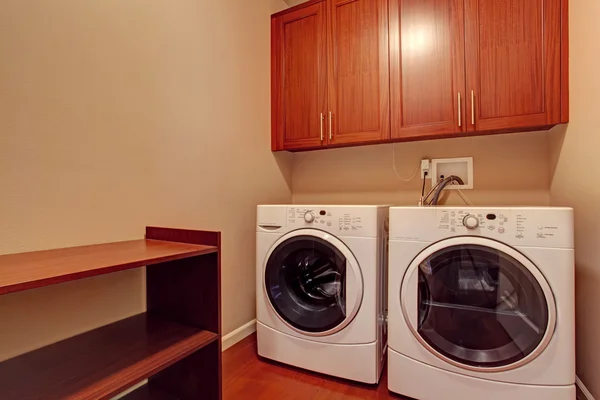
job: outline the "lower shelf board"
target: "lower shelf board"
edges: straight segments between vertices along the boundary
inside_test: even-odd
[[[158,389],[152,388],[151,389],[149,385],[145,385],[127,394],[119,400],[178,400],[178,398]]]
[[[219,339],[219,334],[198,329],[147,313],[143,313],[62,341],[0,363],[0,399],[5,400],[48,400],[69,399],[86,400],[109,399],[137,383],[151,376]]]

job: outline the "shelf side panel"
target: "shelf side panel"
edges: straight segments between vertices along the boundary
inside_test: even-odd
[[[214,342],[209,345],[166,369],[149,379],[148,386],[151,392],[157,392],[168,393],[178,399],[183,400],[194,400],[198,399],[215,400],[220,400],[222,397],[220,365],[221,359],[221,347],[219,342]]]

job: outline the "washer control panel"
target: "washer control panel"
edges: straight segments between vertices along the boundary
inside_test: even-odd
[[[376,236],[378,220],[376,207],[361,207],[317,206],[288,206],[286,212],[286,224],[288,228],[305,228],[310,227],[330,232],[337,235],[348,236]]]
[[[289,207],[287,211],[288,226],[300,224],[301,226],[312,225],[316,227],[329,227],[341,231],[357,231],[363,229],[363,217],[359,214],[355,214],[351,212],[341,212],[324,207],[320,208]]]

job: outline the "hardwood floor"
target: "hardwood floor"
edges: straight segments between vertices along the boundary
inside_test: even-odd
[[[408,400],[408,398],[394,395],[388,392],[386,372],[384,371],[380,384],[376,386],[363,385],[318,374],[287,366],[258,358],[256,350],[256,337],[254,333],[223,353],[223,400],[232,400],[274,399],[283,400],[309,400],[313,399],[324,400],[381,399]]]
[[[411,400],[411,399],[389,393],[387,389],[387,375],[385,370],[378,386],[363,385],[310,372],[263,359],[258,359],[256,347],[256,334],[252,334],[223,353],[223,400],[247,400],[262,399],[293,400],[339,400],[380,399]],[[586,400],[578,389],[577,399]]]

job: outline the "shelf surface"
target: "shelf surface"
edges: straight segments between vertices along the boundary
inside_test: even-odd
[[[162,370],[194,352],[219,339],[217,334],[183,325],[163,318],[144,313],[62,341],[0,363],[0,397],[4,400],[47,400],[70,399],[85,400],[109,399],[137,383]]]
[[[174,260],[217,252],[217,247],[183,243],[141,239],[122,242],[84,246],[6,255],[0,255],[0,295],[94,276]]]

